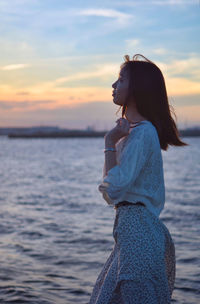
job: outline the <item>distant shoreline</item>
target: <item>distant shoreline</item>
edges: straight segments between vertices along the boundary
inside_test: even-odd
[[[93,138],[104,137],[108,130],[101,131],[89,130],[75,130],[61,129],[58,127],[32,127],[28,128],[0,128],[0,135],[9,136],[7,137],[11,139],[14,138],[27,138],[25,139],[34,138]],[[198,128],[192,128],[183,130],[179,130],[179,133],[181,137],[199,137],[200,135],[200,127]]]
[[[22,130],[19,132],[8,132],[8,134],[3,133],[5,134],[0,133],[0,135],[5,136],[6,136],[11,139],[18,138],[28,138],[26,139],[33,138],[93,138],[104,137],[105,135],[108,131],[86,131],[74,130],[70,131],[70,130],[65,131],[49,132],[42,131],[28,132],[23,132]],[[196,129],[190,130],[191,129],[185,130],[179,130],[179,133],[180,137],[199,137],[200,135],[200,129]]]
[[[10,138],[73,138],[77,137],[79,138],[104,137],[107,131],[98,131],[94,132],[88,131],[90,132],[84,131],[67,131],[63,132],[56,132],[48,133],[40,132],[36,132],[32,134],[16,134],[12,133],[7,136]]]

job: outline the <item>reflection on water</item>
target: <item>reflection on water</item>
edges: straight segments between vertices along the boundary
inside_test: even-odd
[[[98,185],[101,181],[104,156],[104,143],[103,138],[80,139],[52,139],[10,140],[4,137],[0,138],[0,154],[1,158],[0,169],[1,188],[0,197],[1,206],[0,221],[0,303],[46,303],[50,304],[75,303],[87,303],[98,274],[109,255],[112,249],[114,242],[112,234],[115,210],[106,204],[98,190]],[[182,148],[169,147],[169,151],[162,151],[164,164],[166,195],[166,203],[160,217],[168,228],[175,242],[177,264],[175,289],[173,295],[173,303],[197,304],[200,300],[200,269],[199,265],[200,241],[200,228],[199,224],[200,214],[200,199],[199,186],[200,164],[199,160],[200,138],[184,138],[191,146]]]

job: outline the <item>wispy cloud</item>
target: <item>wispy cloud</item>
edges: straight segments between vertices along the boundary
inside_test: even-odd
[[[159,67],[169,76],[167,77],[179,77],[186,78],[191,81],[193,80],[198,81],[200,81],[200,76],[199,72],[200,68],[200,57],[198,56],[189,56],[189,58],[172,60],[166,63],[167,62],[158,62]]]
[[[158,1],[154,0],[156,1],[149,1],[153,4],[158,5],[174,5],[172,6],[177,5],[190,5],[197,4],[200,2],[197,0],[168,0]]]
[[[195,95],[200,94],[200,82],[182,78],[180,77],[169,77],[166,75],[165,79],[167,86],[167,90],[169,95],[178,96],[190,95]]]
[[[90,103],[86,102],[75,107],[69,107],[63,105],[59,107],[54,109],[48,108],[37,108],[33,109],[27,108],[24,109],[23,107],[16,109],[1,109],[0,114],[0,125],[5,126],[11,126],[15,127],[19,126],[50,125],[55,125],[71,129],[78,128],[82,129],[87,127],[88,125],[93,126],[97,129],[102,130],[107,130],[113,128],[113,121],[117,119],[115,113],[117,109],[115,105],[111,102],[103,102],[102,101]],[[0,102],[0,109],[1,107],[1,100]],[[8,112],[9,114],[9,121],[8,118]]]
[[[140,6],[147,6],[151,5],[164,6],[179,6],[192,5],[199,4],[199,0],[149,0],[145,1],[116,1],[115,4],[117,6],[127,6],[131,7]]]
[[[140,45],[140,40],[138,39],[129,39],[125,40],[125,41],[127,49],[128,48],[134,48]]]
[[[26,91],[19,91],[21,92],[17,92],[16,94],[22,96],[29,95],[30,93]]]
[[[105,17],[108,18],[114,18],[118,20],[118,22],[123,24],[127,22],[132,16],[132,15],[115,10],[111,9],[84,9],[86,10],[81,10],[77,12],[78,15],[89,16]]]
[[[55,102],[52,102],[47,105],[46,103],[42,105],[42,104],[39,105],[40,109],[42,107],[52,109],[59,107],[62,105],[66,105],[70,107],[74,107],[78,104],[86,102],[103,101],[107,102],[108,100],[112,100],[112,90],[111,85],[109,88],[105,87],[89,86],[63,87],[56,87],[55,83],[49,82],[43,83],[37,83],[39,84],[24,88],[29,92],[28,99],[26,96],[26,101],[28,104],[29,100],[35,100],[35,104],[32,104],[33,107],[38,107],[36,103],[37,100],[41,101],[44,100],[55,100]],[[9,103],[15,101],[16,103],[24,101],[24,97],[17,94],[16,89],[12,87],[4,86],[0,85],[1,99]]]
[[[164,48],[156,48],[152,50],[152,53],[154,53],[158,55],[166,55],[168,52],[168,50]]]
[[[0,68],[3,70],[14,70],[23,69],[31,66],[29,65],[31,64],[10,64],[12,65],[7,65]]]
[[[66,77],[62,77],[55,80],[55,84],[60,83],[62,83],[70,81],[75,81],[83,79],[96,78],[107,79],[116,72],[116,75],[119,69],[119,65],[117,64],[106,64],[102,65],[104,66],[100,65],[99,68],[97,64],[96,67],[90,68],[90,71],[83,72],[77,73],[73,75]],[[91,71],[91,70],[95,70],[96,71]]]
[[[52,100],[33,100],[17,101],[19,102],[14,101],[10,102],[11,101],[4,101],[0,100],[0,108],[3,109],[19,109],[19,108],[24,110],[26,109],[30,109],[30,107],[35,106],[36,106],[38,109],[40,105],[49,104],[49,103],[53,103],[56,101]]]

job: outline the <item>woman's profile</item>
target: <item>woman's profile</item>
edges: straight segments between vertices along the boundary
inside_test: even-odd
[[[115,219],[113,229],[114,246],[97,279],[90,298],[89,304],[170,304],[174,287],[176,268],[176,259],[174,242],[168,229],[161,220],[159,216],[164,207],[165,201],[165,191],[163,165],[161,150],[167,151],[169,145],[178,146],[186,146],[187,144],[180,140],[178,131],[170,110],[164,78],[159,68],[151,61],[142,55],[136,53],[131,61],[128,55],[124,56],[125,62],[121,64],[118,80],[112,84],[113,89],[113,102],[122,107],[122,117],[116,121],[117,125],[105,135],[105,159],[103,171],[103,180],[98,189],[102,194],[105,201],[115,209]],[[142,56],[144,60],[138,60],[138,56]]]

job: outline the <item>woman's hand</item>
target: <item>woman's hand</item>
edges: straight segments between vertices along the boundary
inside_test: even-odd
[[[112,129],[108,132],[106,133],[104,137],[106,142],[111,144],[115,145],[119,139],[129,134],[130,123],[129,123],[127,119],[123,118],[121,118],[116,121],[117,123],[117,125]]]

